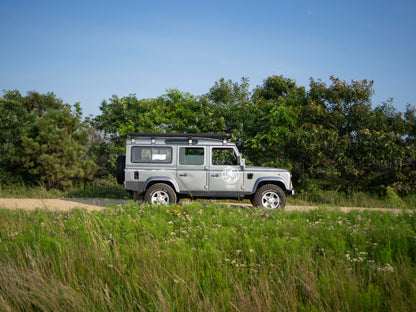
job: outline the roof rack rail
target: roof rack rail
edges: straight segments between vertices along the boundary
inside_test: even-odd
[[[127,133],[128,136],[135,137],[151,137],[155,138],[155,137],[184,138],[189,138],[187,139],[196,138],[207,138],[223,140],[227,140],[231,138],[231,134],[207,134],[187,133]]]

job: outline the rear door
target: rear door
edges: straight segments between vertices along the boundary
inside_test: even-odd
[[[179,155],[178,159],[177,174],[177,179],[180,184],[181,192],[184,191],[189,192],[192,196],[192,192],[199,193],[208,191],[207,181],[206,156],[206,147],[196,146],[178,146],[178,153]]]

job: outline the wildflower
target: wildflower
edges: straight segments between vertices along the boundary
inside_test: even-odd
[[[394,269],[391,265],[387,263],[387,264],[382,267],[377,268],[377,271],[380,272],[389,272],[394,273]]]
[[[166,210],[166,213],[169,214],[170,212],[170,210]]]

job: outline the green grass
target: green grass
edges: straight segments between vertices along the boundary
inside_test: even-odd
[[[354,192],[350,194],[347,194],[343,192],[329,191],[323,191],[321,190],[317,192],[307,193],[303,193],[293,197],[289,197],[289,204],[306,205],[335,206],[340,207],[359,207],[382,208],[409,209],[415,209],[416,205],[416,196],[415,192],[403,197],[399,197],[397,193],[392,188],[388,187],[385,195],[381,196],[380,195],[361,192]]]
[[[360,192],[356,192],[351,194],[346,194],[342,192],[328,191],[318,191],[310,193],[303,192],[294,196],[288,196],[287,201],[287,205],[311,205],[323,207],[359,207],[384,208],[415,209],[416,205],[416,194],[412,193],[404,197],[399,197],[392,188],[387,188],[386,195],[381,197],[377,195]],[[74,186],[64,192],[56,189],[48,189],[44,186],[30,186],[22,184],[8,185],[0,185],[0,197],[7,198],[56,198],[60,197],[73,198],[99,198],[122,199],[131,199],[131,197],[122,185],[117,184],[113,178],[106,178],[106,179],[85,184]],[[214,204],[224,202],[224,200],[215,200],[199,199],[194,202],[201,202]],[[242,201],[238,200],[225,200],[226,202],[241,203],[249,204],[251,202],[247,199]]]
[[[5,198],[55,198],[59,197],[74,198],[100,198],[123,199],[130,198],[130,197],[123,185],[119,185],[113,179],[107,179],[103,180],[97,181],[93,183],[87,183],[85,184],[72,186],[68,190],[64,191],[56,189],[47,189],[44,185],[36,186],[31,186],[22,184],[6,185],[0,185],[0,197]]]
[[[305,212],[274,211],[268,214],[253,208],[242,209],[195,203],[185,206],[156,207],[138,206],[132,202],[123,206],[116,206],[100,211],[73,210],[68,212],[0,210],[0,311],[416,311],[416,217],[412,214],[394,214],[372,211],[346,213],[321,209]]]

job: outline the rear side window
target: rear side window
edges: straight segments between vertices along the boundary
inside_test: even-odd
[[[131,160],[133,163],[172,163],[172,147],[161,147],[135,146],[132,147]]]

